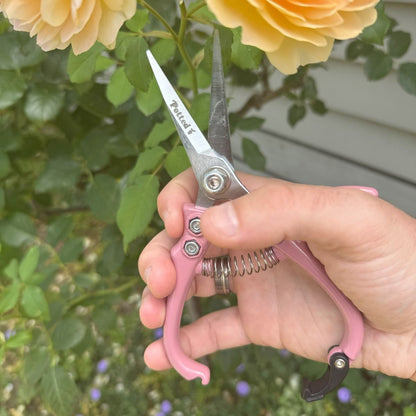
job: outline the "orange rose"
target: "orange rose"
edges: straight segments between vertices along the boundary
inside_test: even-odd
[[[283,73],[288,74],[296,72],[298,66],[327,60],[332,49],[334,39],[346,39],[353,38],[360,34],[364,27],[371,25],[376,19],[377,15],[375,7],[379,0],[206,0],[209,7],[216,16],[220,23],[227,27],[242,27],[242,40],[244,44],[255,46],[264,51],[273,65]]]
[[[71,43],[75,55],[84,52],[90,48],[97,40],[109,48],[114,47],[117,34],[122,24],[134,15],[136,8],[136,0],[0,0],[0,9],[8,18],[13,25],[15,30],[30,32],[31,36],[37,35],[37,42],[43,50],[64,49]]]

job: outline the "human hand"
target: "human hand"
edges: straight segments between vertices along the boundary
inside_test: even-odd
[[[272,245],[284,240],[305,240],[313,253],[325,267],[327,273],[340,290],[363,312],[365,320],[365,333],[362,351],[352,365],[416,380],[416,304],[416,220],[384,201],[359,190],[298,185],[277,180],[238,174],[250,191],[248,195],[209,209],[200,217],[203,235],[215,246],[229,249],[232,256],[237,250],[261,248]],[[319,361],[326,361],[328,345],[336,345],[343,336],[344,324],[338,309],[311,277],[288,259],[274,268],[258,275],[232,279],[232,288],[238,298],[238,306],[208,314],[181,330],[181,340],[185,352],[194,358],[214,352],[219,349],[230,348],[250,343],[288,349],[294,353]],[[166,227],[143,251],[139,260],[139,269],[147,284],[143,297],[140,313],[143,324],[151,329],[163,325],[165,314],[165,298],[174,290],[176,274],[170,256],[170,249],[183,230],[182,204],[195,200],[197,188],[192,171],[188,170],[173,180],[161,193],[158,200],[158,207]],[[145,361],[150,368],[159,370],[170,368],[162,344],[159,340],[149,346],[145,353]],[[213,280],[206,277],[196,276],[190,295],[209,296],[215,293]]]

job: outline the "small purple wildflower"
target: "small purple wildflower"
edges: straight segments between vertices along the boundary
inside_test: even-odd
[[[13,329],[7,329],[4,333],[5,340],[7,340],[15,335],[16,335],[16,331]]]
[[[107,371],[109,365],[108,360],[104,359],[101,359],[97,364],[96,368],[98,373],[103,373]]]
[[[100,390],[96,388],[92,388],[90,391],[90,396],[92,401],[98,401],[101,397],[101,392]]]
[[[350,402],[352,395],[350,390],[346,387],[342,387],[338,389],[337,394],[338,400],[342,403],[346,403]]]
[[[165,416],[165,413],[161,412],[159,412],[154,416]]]
[[[169,414],[172,410],[172,405],[170,401],[168,400],[164,400],[161,404],[161,410],[164,415]]]
[[[251,389],[249,384],[245,381],[241,381],[237,383],[236,388],[236,392],[238,396],[243,397],[247,396],[250,392]]]
[[[238,366],[237,365],[236,372],[236,373],[240,374],[244,372],[245,370],[245,365],[246,364],[242,363]]]
[[[284,358],[288,358],[291,354],[287,349],[283,349],[279,350],[279,352],[280,356]]]
[[[154,337],[155,339],[159,339],[163,337],[163,328],[161,327],[162,328],[158,328],[154,330]]]

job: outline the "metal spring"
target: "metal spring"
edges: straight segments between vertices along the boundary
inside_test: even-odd
[[[209,258],[205,258],[202,262],[201,273],[204,276],[214,277],[218,275],[218,273],[222,273],[232,277],[249,275],[270,269],[277,265],[279,262],[272,247],[268,247],[258,251],[254,251],[240,256],[233,256],[232,258],[228,255]]]

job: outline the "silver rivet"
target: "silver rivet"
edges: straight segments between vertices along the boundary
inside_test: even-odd
[[[196,256],[199,254],[200,248],[199,244],[194,240],[189,240],[185,242],[184,249],[187,255],[192,256]]]
[[[339,359],[336,360],[334,364],[336,368],[341,369],[345,367],[346,363],[344,359],[339,358]]]
[[[230,180],[229,176],[225,170],[219,167],[215,167],[207,171],[203,179],[203,186],[206,191],[210,194],[217,194],[223,192],[228,187]]]
[[[190,220],[189,225],[189,229],[195,234],[199,234],[201,233],[200,224],[200,219],[198,218],[194,218]]]

